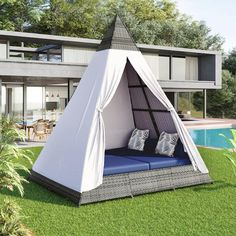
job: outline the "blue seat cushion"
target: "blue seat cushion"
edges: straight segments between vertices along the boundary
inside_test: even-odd
[[[139,171],[149,170],[149,164],[146,162],[140,161],[119,156],[109,155],[105,155],[104,171],[104,175],[120,174],[123,173]]]
[[[155,169],[171,167],[185,165],[191,164],[189,158],[170,157],[164,156],[128,156],[126,157],[132,160],[143,161],[141,162],[148,163],[149,165],[149,169]]]

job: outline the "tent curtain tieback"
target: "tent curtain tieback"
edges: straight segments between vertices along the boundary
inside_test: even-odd
[[[170,107],[166,109],[170,112],[175,110],[175,108],[174,107]]]
[[[104,112],[103,111],[103,109],[101,108],[97,108],[97,111],[100,113]]]

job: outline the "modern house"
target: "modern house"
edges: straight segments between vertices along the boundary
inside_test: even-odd
[[[25,120],[35,120],[40,118],[57,120],[60,116],[79,82],[87,66],[100,43],[100,40],[60,36],[6,31],[0,31],[0,88],[1,93],[0,100],[1,112],[4,114],[11,114]],[[161,46],[142,44],[136,44],[144,56],[161,86],[176,109],[177,111],[179,105],[178,98],[181,93],[186,93],[202,91],[204,95],[203,117],[206,117],[206,91],[209,89],[221,89],[221,52]]]

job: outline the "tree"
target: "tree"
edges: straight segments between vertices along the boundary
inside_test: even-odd
[[[136,42],[141,43],[154,44],[172,46],[193,48],[206,49],[220,49],[223,43],[223,39],[218,35],[211,35],[210,29],[202,22],[195,21],[190,17],[180,14],[175,5],[172,1],[164,0],[155,1],[149,0],[150,1],[124,0],[117,1],[109,0],[104,2],[102,13],[99,23],[103,22],[104,28],[109,23],[105,21],[112,18],[118,12],[130,30]]]
[[[222,38],[218,35],[211,35],[210,29],[202,22],[195,21],[191,18],[184,15],[180,14],[175,4],[169,0],[92,0],[88,1],[84,0],[50,0],[48,6],[41,15],[40,21],[31,25],[28,30],[33,32],[53,34],[69,36],[74,36],[101,39],[107,27],[114,16],[118,13],[130,30],[136,42],[140,43],[164,45],[182,47],[205,49],[220,49],[223,42]]]
[[[236,75],[236,48],[234,48],[225,59],[223,63],[223,69],[225,69],[229,71],[234,75]]]
[[[216,117],[220,117],[235,118],[236,116],[236,81],[235,79],[229,71],[225,70],[223,70],[222,77],[222,89],[218,90],[208,90],[207,95],[207,112],[209,116]]]
[[[66,0],[68,1],[62,0],[50,0],[48,6],[44,11],[39,22],[37,24],[33,24],[29,30],[32,31],[42,33],[62,35],[69,36],[74,36],[94,38],[99,38],[99,31],[95,26],[99,23],[96,23],[96,15],[98,10],[99,12],[98,5],[101,0],[89,0],[91,1],[83,0],[76,0],[72,1]]]
[[[39,22],[41,14],[42,14],[43,10],[43,4],[47,1],[45,0],[0,0],[0,30],[24,31],[26,29],[30,26]]]

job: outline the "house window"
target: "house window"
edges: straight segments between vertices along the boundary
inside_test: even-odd
[[[174,80],[181,80],[181,81],[185,80],[186,76],[186,72],[185,74],[186,68],[186,61],[185,57],[172,57],[172,74],[171,79]]]
[[[177,109],[178,113],[183,115],[184,117],[189,118],[202,118],[203,116],[203,92],[199,91],[195,91],[197,92],[178,92],[178,97],[177,101],[178,107]]]
[[[159,56],[159,80],[169,80],[170,78],[170,57],[168,56]]]

